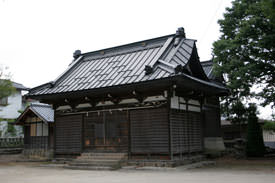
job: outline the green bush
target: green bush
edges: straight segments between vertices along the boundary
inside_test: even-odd
[[[248,123],[247,134],[246,153],[247,157],[260,157],[264,156],[265,150],[265,148],[263,140],[262,130],[258,122],[258,119],[256,115],[256,106],[254,105],[252,105],[248,108],[250,108],[248,116]]]
[[[263,130],[270,131],[274,131],[275,133],[275,122],[269,121],[267,122],[265,122],[263,126]]]
[[[15,136],[16,134],[16,130],[13,124],[9,123],[8,122],[8,127],[7,132],[11,134],[11,136]]]

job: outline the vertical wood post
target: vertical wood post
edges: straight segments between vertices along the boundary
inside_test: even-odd
[[[187,120],[186,118],[187,126],[187,140],[188,144],[187,142],[188,151],[188,155],[190,155],[190,134],[191,136],[190,132],[191,124],[190,120],[189,111],[188,106],[189,108],[188,104],[188,100],[190,99],[186,98],[185,97],[186,107],[186,116]]]
[[[82,114],[81,119],[81,150],[83,153],[85,145],[84,138],[84,114]]]
[[[201,118],[201,151],[205,150],[204,149],[204,136],[205,122],[205,117],[203,109],[203,99],[204,98],[200,99],[200,104]]]
[[[56,121],[57,123],[56,116],[56,111],[54,106],[54,117],[53,132],[53,136],[54,140],[53,145],[53,157],[56,157]]]
[[[173,89],[171,86],[168,91],[167,103],[168,105],[167,104],[168,116],[168,124],[169,132],[168,130],[169,138],[169,149],[170,159],[172,160],[174,159],[173,154],[173,148],[172,144],[173,146],[172,142],[173,138],[172,129],[172,124],[170,119],[171,109],[170,110],[171,106],[171,98],[173,95]]]
[[[131,127],[130,114],[129,110],[127,110],[127,114],[128,126],[128,159],[131,159]]]
[[[180,98],[178,95],[178,109],[180,117],[180,122],[181,120],[180,124],[180,128],[178,129],[179,131],[179,139],[180,149],[179,147],[180,151],[180,160],[182,160],[183,156],[182,158],[183,148],[183,142],[182,138],[183,140],[183,136],[182,132],[183,134],[183,130],[184,124],[183,126],[184,120],[182,118],[180,106]]]
[[[104,145],[106,144],[106,112],[103,112],[103,129],[102,127],[103,131],[103,139],[104,137],[103,141]],[[105,149],[105,148],[104,147],[104,149]]]

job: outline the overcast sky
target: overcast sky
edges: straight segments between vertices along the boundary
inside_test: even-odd
[[[202,0],[131,0],[53,0],[0,0],[0,64],[9,67],[9,70],[12,74],[12,79],[28,87],[33,87],[53,80],[66,69],[68,65],[73,59],[72,55],[75,50],[79,49],[83,52],[92,51],[161,36],[175,33],[177,27],[184,27],[187,38],[197,39],[197,43],[198,51],[201,61],[211,59],[211,55],[212,43],[219,38],[219,26],[216,21],[222,18],[226,7],[231,6],[231,0],[212,0],[208,1]]]

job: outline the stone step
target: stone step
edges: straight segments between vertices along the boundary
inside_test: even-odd
[[[87,161],[76,160],[67,164],[70,164],[68,165],[79,166],[111,166],[118,165],[120,161],[114,160],[95,160]]]
[[[80,160],[106,160],[104,159],[109,160],[118,160],[127,159],[127,157],[120,157],[106,156],[88,156],[90,157],[86,156],[87,157],[83,156],[80,156],[75,159]]]
[[[107,166],[78,166],[71,165],[63,167],[67,169],[78,170],[114,170],[114,168]]]
[[[89,156],[107,156],[122,157],[127,156],[127,153],[82,153],[81,156],[86,156],[84,157]]]
[[[125,153],[82,153],[80,157],[79,155],[77,158],[77,160],[106,160],[104,159],[111,160],[118,160],[127,159],[127,154]]]
[[[81,154],[86,155],[127,155],[127,153],[117,152],[119,153],[113,152],[84,152]]]

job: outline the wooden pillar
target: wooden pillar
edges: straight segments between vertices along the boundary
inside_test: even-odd
[[[172,87],[168,90],[167,105],[168,103],[167,107],[168,113],[167,117],[168,115],[167,121],[168,119],[168,124],[169,132],[168,130],[169,138],[169,148],[170,160],[173,160],[174,159],[173,154],[173,146],[172,142],[173,144],[172,139],[173,141],[172,127],[173,123],[172,125],[170,118],[171,108],[170,110],[171,106],[171,98],[173,95],[173,89]]]
[[[205,121],[205,117],[203,109],[203,104],[204,98],[203,98],[201,99],[200,100],[200,104],[201,118],[201,146],[203,152],[204,149],[204,135]]]
[[[48,149],[52,148],[51,147],[50,142],[51,144],[50,140],[51,136],[50,138],[50,123],[47,123],[48,129],[48,138],[47,136]]]
[[[128,126],[128,159],[131,159],[131,127],[130,114],[129,110],[127,110],[127,114]]]
[[[53,156],[56,157],[56,111],[54,106],[54,116],[53,131],[53,139],[54,137],[53,144]]]
[[[102,127],[103,131],[104,145],[106,144],[106,112],[103,112],[103,129]]]
[[[188,100],[190,99],[186,98],[185,97],[186,107],[186,115],[187,129],[187,140],[188,144],[187,142],[188,151],[188,155],[190,155],[190,130],[191,126],[189,112],[188,106],[189,108],[188,104]]]
[[[85,146],[84,137],[84,114],[82,114],[81,119],[81,151],[83,152]]]

